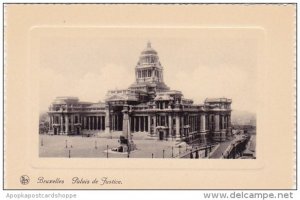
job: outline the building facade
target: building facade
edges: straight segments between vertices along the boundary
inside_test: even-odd
[[[185,99],[181,91],[171,90],[164,82],[163,69],[156,51],[152,48],[149,42],[146,48],[142,51],[135,69],[135,82],[126,89],[122,90],[109,90],[106,95],[105,102],[92,103],[90,102],[81,102],[77,97],[57,97],[50,106],[48,112],[50,119],[49,133],[56,135],[62,134],[67,135],[98,134],[108,133],[112,131],[123,131],[124,138],[129,133],[147,132],[149,137],[154,137],[161,140],[172,138],[181,141],[188,141],[200,140],[201,143],[206,143],[207,140],[216,141],[224,141],[231,136],[231,99],[223,98],[206,99],[203,104],[194,104],[192,99]]]

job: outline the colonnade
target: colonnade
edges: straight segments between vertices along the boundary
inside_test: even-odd
[[[105,128],[105,116],[83,116],[82,122],[82,126],[84,129],[91,130],[104,130]]]
[[[150,125],[150,121],[148,117],[149,116],[134,116],[130,117],[130,122],[131,126],[130,127],[132,132],[148,132],[149,130]]]
[[[176,138],[180,138],[184,136],[188,136],[189,133],[204,135],[210,130],[213,134],[213,138],[217,139],[224,138],[226,133],[229,134],[229,129],[231,126],[231,118],[230,114],[224,113],[214,113],[210,114],[206,113],[198,113],[186,115],[179,113],[162,113],[160,114],[133,116],[129,118],[131,132],[145,132],[156,133],[156,128],[159,126],[166,129],[168,136],[175,136]],[[104,130],[107,126],[107,121],[109,121],[109,127],[111,131],[122,131],[123,115],[120,113],[114,113],[109,116],[108,120],[106,116],[92,116],[68,115],[50,115],[50,130],[54,132],[53,128],[55,127],[55,132],[62,134],[77,132],[76,128],[76,124],[79,124],[80,130]]]

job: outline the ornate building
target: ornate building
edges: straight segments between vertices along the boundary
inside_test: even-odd
[[[152,48],[149,42],[146,48],[142,51],[135,69],[135,74],[136,80],[128,89],[122,90],[111,90],[107,92],[105,103],[100,103],[80,102],[78,98],[74,97],[57,97],[49,107],[50,127],[50,133],[55,135],[60,134],[72,135],[89,134],[101,134],[113,131],[122,131],[125,138],[129,132],[138,134],[138,132],[147,132],[150,137],[155,137],[161,140],[171,138],[178,140],[190,141],[196,139],[200,139],[200,142],[205,143],[207,139],[217,141],[224,141],[231,136],[231,100],[226,98],[205,99],[204,104],[193,104],[192,100],[184,98],[182,92],[170,89],[164,82],[163,73],[163,69],[156,51]]]

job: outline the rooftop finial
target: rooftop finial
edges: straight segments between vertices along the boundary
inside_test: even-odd
[[[151,48],[151,42],[149,40],[147,43],[147,48]]]

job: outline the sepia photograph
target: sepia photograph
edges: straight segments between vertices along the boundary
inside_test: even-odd
[[[39,157],[62,157],[71,158],[75,157],[120,158],[154,158],[221,159],[256,159],[256,129],[255,100],[256,62],[259,44],[255,38],[247,38],[249,34],[241,30],[223,30],[219,29],[209,30],[204,29],[198,31],[203,34],[195,40],[189,38],[157,37],[151,40],[128,38],[54,38],[41,39],[40,54],[40,107],[39,132],[38,136],[40,141],[39,152]],[[237,32],[243,36],[235,39],[222,36],[224,32]]]

